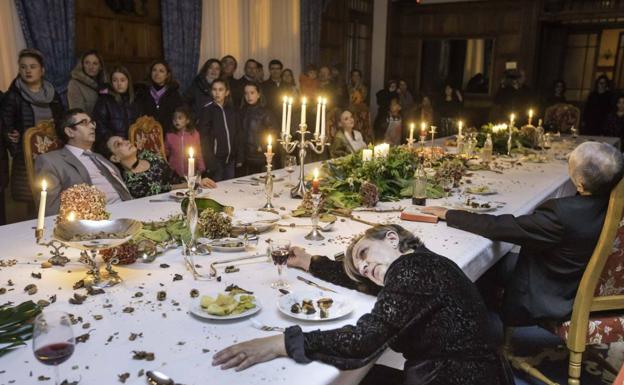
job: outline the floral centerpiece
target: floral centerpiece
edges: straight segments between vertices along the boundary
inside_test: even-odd
[[[444,178],[450,177],[454,184],[458,183],[465,170],[463,160],[450,155],[443,155],[433,159],[421,158],[421,154],[413,149],[401,146],[391,148],[386,156],[363,161],[361,152],[328,161],[322,166],[326,175],[324,183],[321,189],[325,197],[326,206],[337,208],[354,208],[362,205],[372,206],[378,201],[395,201],[405,198],[411,197],[411,188],[414,174],[416,167],[421,161],[425,161],[425,166],[429,171],[429,183],[427,189],[428,197],[434,199],[443,197],[445,194],[440,182]]]
[[[506,124],[497,124],[489,123],[482,126],[478,132],[476,138],[478,147],[483,147],[487,137],[487,133],[491,135],[493,146],[493,151],[499,154],[503,154],[507,153],[507,143],[509,136],[509,126]],[[526,129],[521,130],[516,127],[512,128],[512,149],[516,149],[521,151],[525,148],[531,148],[535,146],[537,142],[534,137],[535,133]]]

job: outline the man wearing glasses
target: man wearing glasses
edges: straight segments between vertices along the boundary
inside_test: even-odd
[[[65,116],[59,131],[59,136],[65,143],[64,148],[39,155],[35,161],[35,172],[37,180],[45,179],[48,184],[48,195],[46,209],[46,215],[55,215],[59,212],[61,192],[77,184],[87,184],[96,187],[106,195],[107,204],[133,199],[125,185],[118,169],[103,156],[92,151],[95,140],[95,122],[81,109],[71,109]]]

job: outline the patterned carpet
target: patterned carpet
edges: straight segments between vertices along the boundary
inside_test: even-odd
[[[513,339],[514,354],[523,357],[532,357],[532,363],[536,367],[550,379],[562,385],[567,385],[568,356],[562,340],[548,332],[538,327],[516,328]],[[583,362],[583,369],[581,380],[581,385],[611,385],[616,377],[607,371],[603,371],[595,362],[588,359]],[[600,352],[605,359],[617,368],[621,367],[624,361],[624,341],[606,346],[600,346]],[[515,370],[516,385],[541,385],[544,383]],[[494,337],[500,340],[502,328],[498,316],[490,314],[492,325],[498,325],[492,329],[498,332]]]

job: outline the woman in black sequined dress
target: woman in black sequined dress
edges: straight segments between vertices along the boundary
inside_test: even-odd
[[[282,356],[288,356],[301,363],[320,361],[344,370],[360,368],[374,361],[389,347],[403,354],[406,360],[404,371],[374,368],[362,383],[371,384],[377,383],[403,385],[491,385],[507,383],[502,378],[502,364],[494,350],[486,341],[488,324],[485,306],[475,286],[455,263],[428,250],[414,235],[398,225],[377,225],[353,241],[347,250],[343,264],[324,257],[312,257],[300,248],[293,248],[294,255],[289,264],[309,271],[314,275],[336,284],[373,293],[378,291],[377,300],[371,312],[362,316],[355,325],[348,325],[338,329],[303,333],[299,326],[290,327],[283,334],[236,344],[216,354],[213,358],[213,365],[241,370],[254,364]]]

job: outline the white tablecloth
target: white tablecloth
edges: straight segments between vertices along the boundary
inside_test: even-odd
[[[300,365],[285,357],[256,366],[242,372],[224,371],[211,366],[212,354],[233,343],[271,334],[251,328],[249,320],[222,322],[206,322],[189,315],[190,289],[197,288],[203,294],[220,292],[231,282],[254,292],[264,308],[254,318],[267,325],[288,326],[298,323],[278,312],[276,305],[278,293],[269,286],[276,277],[276,268],[270,263],[241,266],[239,273],[224,274],[222,282],[195,281],[185,267],[179,250],[170,251],[150,264],[136,264],[117,268],[125,282],[108,290],[104,295],[91,296],[81,305],[70,305],[67,300],[73,295],[72,285],[84,276],[85,267],[75,261],[60,268],[40,269],[40,263],[47,259],[46,249],[34,243],[34,220],[0,227],[0,260],[18,259],[17,265],[0,269],[0,286],[10,290],[0,297],[0,303],[44,299],[56,294],[56,301],[49,309],[67,311],[83,318],[74,328],[75,335],[91,332],[89,341],[77,345],[74,355],[61,366],[61,379],[80,380],[80,384],[116,384],[118,374],[130,372],[127,384],[145,384],[145,377],[136,376],[140,370],[161,370],[182,384],[337,384],[356,383],[366,370],[342,372],[333,367],[319,363]],[[574,190],[568,180],[566,163],[561,160],[542,164],[527,164],[507,170],[503,175],[481,170],[469,178],[473,185],[487,184],[499,192],[491,199],[507,203],[495,213],[527,214],[547,198],[573,194]],[[362,219],[400,223],[421,237],[429,249],[454,260],[473,281],[510,249],[513,245],[492,242],[484,238],[447,227],[445,223],[431,224],[398,221],[398,213],[360,213]],[[346,220],[338,222],[333,232],[325,233],[326,241],[311,242],[304,239],[307,228],[288,228],[285,233],[274,231],[261,235],[259,246],[268,238],[289,238],[292,243],[306,247],[313,254],[333,255],[343,250],[352,235],[365,230],[367,225]],[[35,360],[30,345],[0,358],[0,384],[52,384],[54,372]],[[109,207],[113,218],[128,217],[143,220],[155,220],[180,211],[179,203],[149,203],[150,199],[165,198],[165,195],[120,203]],[[239,184],[221,182],[211,195],[215,200],[240,208],[260,208],[265,202],[263,187]],[[351,298],[357,310],[344,319],[320,324],[302,323],[303,330],[328,329],[354,322],[373,306],[375,298],[322,282]],[[283,182],[276,182],[276,193],[281,195],[273,201],[281,214],[287,214],[301,202],[290,198]],[[300,271],[291,270],[287,272],[293,290],[310,288],[293,278],[298,274],[318,280]],[[133,351],[155,352],[155,361],[132,360]],[[395,354],[386,354],[379,361],[401,368],[402,360]],[[216,253],[210,256],[196,258],[196,262],[205,265],[214,260],[233,255]],[[40,290],[31,297],[22,290],[28,283],[35,283]],[[156,291],[167,291],[167,301],[156,301]],[[427,203],[451,205],[455,197]],[[309,219],[289,219],[281,222],[309,223]],[[48,236],[53,225],[53,218],[46,218]],[[143,333],[135,341],[128,340],[130,333]],[[49,382],[38,382],[39,375],[53,377]],[[66,253],[76,261],[79,252],[71,250]],[[183,281],[173,281],[174,273],[183,274]],[[31,277],[33,272],[42,272],[42,280]],[[121,312],[127,306],[135,308],[133,313]],[[103,320],[95,320],[93,315],[103,315]],[[285,175],[284,170],[276,170],[278,176]],[[405,199],[400,205],[406,206],[411,203]],[[168,268],[159,267],[161,263],[169,264]],[[15,286],[7,286],[9,278]]]

